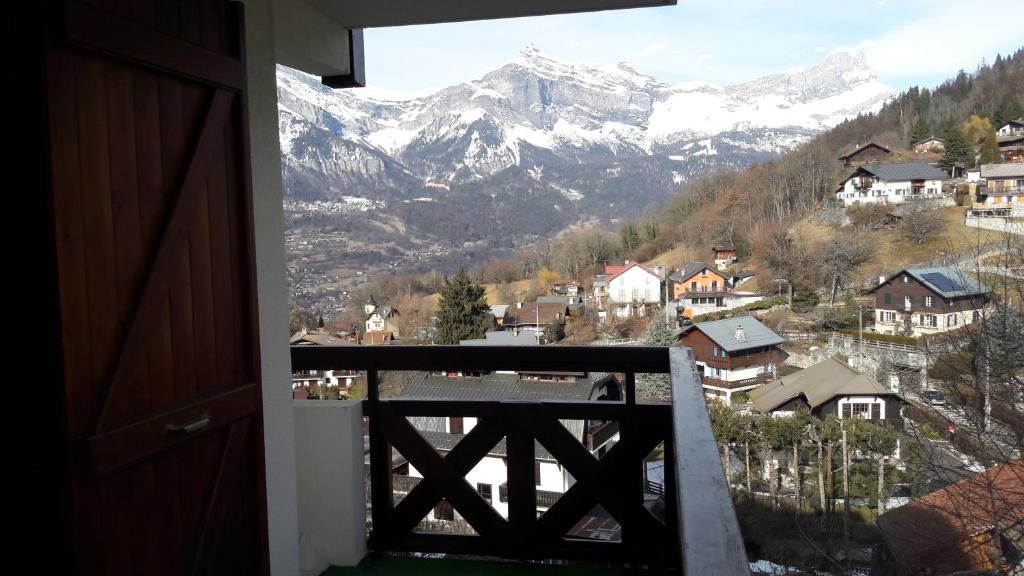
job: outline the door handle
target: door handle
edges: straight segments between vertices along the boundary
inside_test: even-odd
[[[176,424],[167,425],[167,433],[170,435],[185,435],[193,433],[206,428],[211,422],[211,417],[208,415],[204,415],[199,418],[190,422],[174,425]]]

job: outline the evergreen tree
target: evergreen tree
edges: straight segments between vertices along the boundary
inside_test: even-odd
[[[640,244],[640,236],[638,231],[636,225],[631,222],[625,222],[620,230],[622,245],[622,252],[631,256],[633,252]]]
[[[642,339],[644,346],[673,346],[676,342],[676,336],[673,327],[668,319],[662,314],[656,314],[649,323]],[[637,398],[667,397],[671,395],[671,390],[668,374],[638,374],[636,378]]]
[[[985,134],[980,154],[980,164],[987,164],[1000,163],[1002,159],[998,145],[996,132],[994,126],[989,126]]]
[[[490,308],[485,299],[485,289],[472,281],[461,267],[459,272],[452,280],[446,279],[440,292],[441,298],[439,305],[437,327],[439,344],[458,344],[461,340],[482,338],[491,324]]]
[[[924,114],[918,114],[917,119],[909,134],[909,140],[912,145],[915,142],[926,138],[931,135],[929,126],[926,118]]]
[[[1010,121],[1019,119],[1024,115],[1024,111],[1017,97],[1012,93],[1007,93],[1000,103],[994,114],[994,122],[996,128],[1000,127]]]
[[[945,151],[938,164],[940,168],[948,172],[952,173],[954,166],[959,165],[965,167],[969,167],[973,165],[973,161],[974,155],[972,146],[968,143],[963,131],[954,125],[950,127],[945,131],[944,138]]]

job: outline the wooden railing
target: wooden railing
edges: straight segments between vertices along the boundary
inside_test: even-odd
[[[293,347],[293,369],[343,368],[367,371],[368,393],[365,409],[369,421],[372,530],[369,545],[374,552],[419,552],[495,556],[518,559],[574,559],[683,569],[686,574],[749,574],[749,568],[691,351],[683,348],[602,348],[581,346],[495,347],[403,346],[381,347]],[[624,373],[626,400],[602,402],[425,400],[379,397],[378,382],[378,370],[567,371]],[[465,481],[465,475],[504,438],[506,447],[508,519],[503,518]],[[477,417],[477,424],[443,457],[408,421],[408,416]],[[539,518],[536,511],[542,497],[535,484],[535,442],[549,452],[576,481]],[[619,422],[619,441],[598,459],[560,423],[561,419]],[[666,518],[658,519],[644,505],[644,459],[660,445],[664,449]],[[474,528],[476,535],[423,533],[416,527],[443,498]],[[621,526],[621,542],[590,540],[570,535],[574,526],[600,504]],[[645,403],[635,400],[635,373],[670,373],[673,403]],[[395,505],[391,458],[394,446],[424,477]]]

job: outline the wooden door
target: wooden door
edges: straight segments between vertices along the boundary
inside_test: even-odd
[[[68,435],[74,565],[81,574],[261,574],[267,567],[264,474],[245,91],[242,3],[219,0],[99,0],[62,3],[58,28],[48,42],[44,58],[64,390]]]

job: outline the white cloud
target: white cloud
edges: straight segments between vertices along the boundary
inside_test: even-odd
[[[647,56],[655,54],[669,48],[670,43],[666,41],[660,41],[649,44],[640,51],[641,56]]]
[[[1020,43],[1020,28],[1012,25],[989,25],[978,16],[986,13],[973,3],[957,3],[936,7],[932,14],[889,30],[879,36],[861,41],[857,47],[863,51],[873,71],[881,76],[953,75],[958,69],[973,70],[983,58],[990,58],[1006,46]],[[1012,2],[999,5],[999,22],[1018,22],[1024,19],[1024,3]],[[979,34],[969,33],[973,26],[978,26]]]

